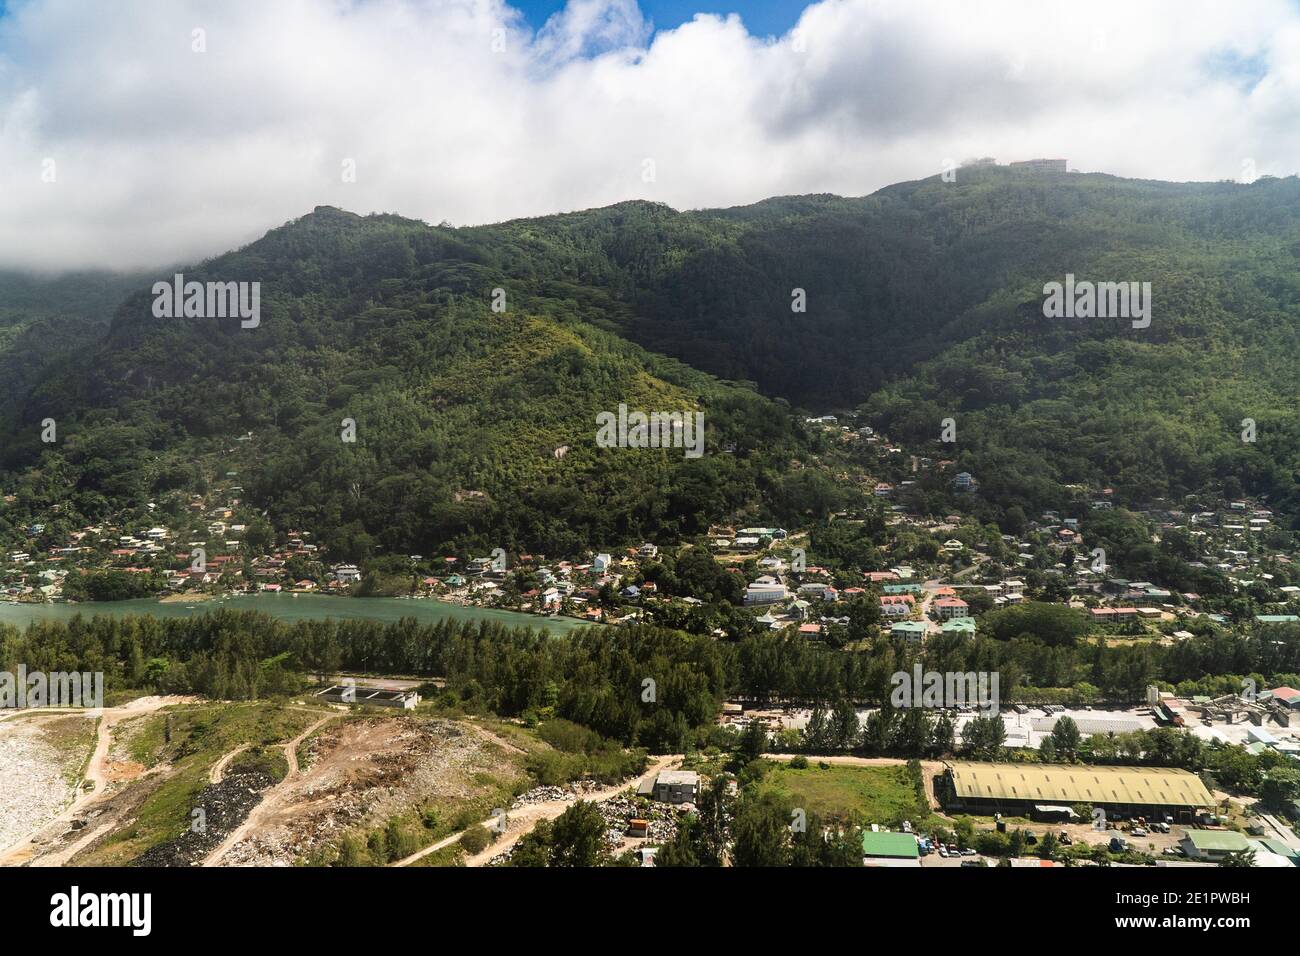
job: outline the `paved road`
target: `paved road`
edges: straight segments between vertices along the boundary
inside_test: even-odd
[[[1290,827],[1274,815],[1268,814],[1261,814],[1262,819],[1275,831],[1274,837],[1293,850],[1300,851],[1300,839]]]

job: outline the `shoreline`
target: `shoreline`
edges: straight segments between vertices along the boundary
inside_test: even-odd
[[[158,599],[158,603],[163,604],[178,604],[197,603],[209,601],[216,599],[216,596],[205,592],[194,592],[196,593],[173,594],[166,595]]]

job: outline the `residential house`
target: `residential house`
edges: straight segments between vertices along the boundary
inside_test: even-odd
[[[946,621],[956,618],[969,617],[969,605],[961,599],[953,597],[937,599],[931,605],[933,612],[939,620]]]

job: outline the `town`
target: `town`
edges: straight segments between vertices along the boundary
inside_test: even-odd
[[[804,422],[826,437],[845,478],[863,489],[863,506],[811,527],[717,524],[697,540],[637,544],[557,558],[497,548],[487,552],[335,561],[307,529],[277,534],[264,515],[244,503],[238,472],[229,472],[205,494],[172,494],[135,519],[63,531],[56,517],[23,529],[21,549],[6,554],[5,596],[14,603],[70,603],[155,598],[193,608],[237,594],[334,594],[343,617],[351,596],[420,600],[535,615],[541,628],[562,617],[600,627],[667,626],[726,643],[765,634],[831,651],[918,654],[941,661],[945,650],[1025,633],[1114,649],[1177,648],[1219,634],[1287,629],[1300,620],[1300,580],[1294,534],[1277,528],[1267,506],[1245,497],[1118,505],[1111,489],[1077,487],[1075,509],[1025,517],[1014,535],[970,516],[980,496],[980,478],[941,456],[910,453],[869,426],[827,415]],[[539,801],[557,809],[598,797],[606,848],[652,866],[662,847],[687,836],[681,825],[715,786],[733,796],[744,780],[816,805],[817,820],[857,821],[864,866],[1236,865],[1293,866],[1300,853],[1300,690],[1253,677],[1206,676],[1172,685],[1150,680],[1141,670],[1048,686],[1012,672],[926,673],[939,684],[937,699],[922,692],[922,666],[893,676],[909,693],[887,710],[849,699],[801,702],[779,692],[723,699],[712,745],[659,757],[628,793],[615,786],[598,795],[583,780],[518,796],[515,811]],[[371,673],[317,691],[317,701],[340,707],[416,709],[429,685]],[[1169,580],[1121,577],[1136,551],[1117,540],[1112,520],[1147,544],[1177,548]],[[475,861],[497,864],[529,860],[527,832],[465,844]],[[909,750],[888,715],[922,709],[921,742]],[[953,512],[926,515],[938,487]],[[1153,747],[1173,750],[1153,764]]]

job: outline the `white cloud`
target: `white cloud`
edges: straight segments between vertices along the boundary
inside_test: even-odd
[[[534,35],[518,13],[500,0],[232,0],[220,4],[140,0],[91,5],[73,0],[19,0],[0,23],[0,265],[43,268],[156,266],[214,255],[322,204],[473,224],[649,197],[682,208],[747,203],[775,194],[830,191],[857,196],[896,181],[936,174],[946,158],[1068,156],[1073,167],[1155,179],[1238,178],[1248,158],[1260,174],[1288,175],[1300,169],[1300,12],[1289,0],[1016,3],[975,0],[829,0],[807,8],[794,31],[775,40],[751,36],[740,19],[703,15],[675,29],[653,33],[634,0],[574,0]],[[342,182],[345,159],[356,160],[356,182]],[[192,52],[195,29],[205,30],[206,53]],[[654,182],[642,179],[646,159],[654,161]],[[57,181],[41,181],[50,159]]]

